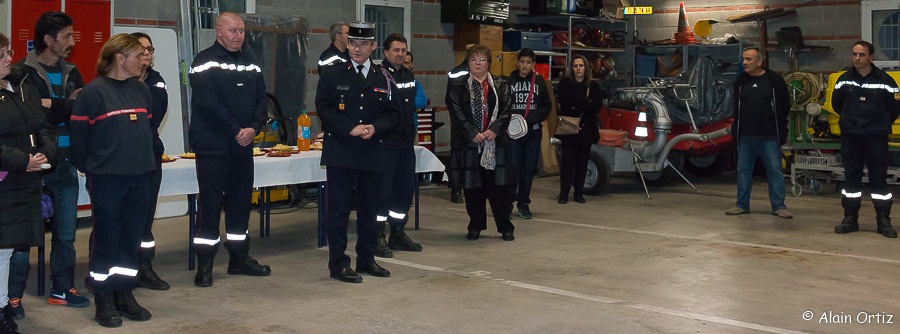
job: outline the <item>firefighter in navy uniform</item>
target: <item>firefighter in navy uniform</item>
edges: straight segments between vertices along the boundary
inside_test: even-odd
[[[329,28],[329,35],[331,43],[327,49],[322,52],[319,58],[317,70],[320,76],[322,74],[323,68],[347,62],[349,58],[347,46],[349,26],[343,22],[333,23]]]
[[[374,252],[376,245],[376,217],[384,167],[382,139],[397,125],[400,112],[399,107],[391,98],[400,96],[393,93],[379,67],[368,58],[376,47],[374,24],[366,22],[350,22],[348,49],[351,60],[344,65],[325,68],[319,79],[315,101],[325,134],[321,164],[326,167],[326,211],[325,215],[329,249],[329,260],[328,267],[332,278],[345,282],[360,283],[362,279],[358,272],[380,277],[389,277],[391,273],[374,262]],[[347,246],[347,228],[354,188],[356,193],[358,238],[356,246],[357,260],[356,272],[350,268],[350,258],[344,253]]]
[[[414,242],[405,232],[405,226],[408,221],[408,212],[414,193],[416,178],[415,168],[416,160],[414,145],[417,137],[416,112],[415,100],[417,88],[413,73],[402,65],[406,55],[407,39],[399,34],[390,34],[383,43],[385,57],[381,64],[382,72],[400,107],[400,123],[384,138],[385,154],[383,158],[385,166],[382,188],[383,194],[380,198],[376,227],[377,233],[377,246],[375,255],[381,257],[393,257],[392,250],[411,251],[417,252],[422,250],[421,244]],[[390,225],[390,239],[385,241],[385,221]]]
[[[900,91],[896,82],[886,73],[871,63],[874,57],[874,45],[865,41],[857,41],[852,48],[853,65],[839,77],[835,85],[832,97],[833,108],[841,116],[839,122],[841,133],[841,153],[846,177],[841,201],[844,211],[844,217],[839,225],[835,227],[835,233],[842,234],[859,231],[858,212],[861,205],[863,168],[867,167],[872,201],[876,212],[877,232],[888,238],[896,238],[897,234],[890,222],[890,213],[893,201],[892,194],[887,190],[888,136],[891,132],[891,125],[900,113]]]
[[[218,17],[215,30],[217,35],[216,43],[202,51],[194,58],[190,75],[190,82],[192,90],[192,110],[189,131],[189,143],[196,156],[196,163],[199,191],[199,213],[198,226],[192,241],[198,255],[198,266],[194,284],[199,287],[208,287],[213,284],[212,269],[220,238],[220,211],[225,208],[226,247],[230,257],[227,273],[235,275],[267,276],[271,274],[270,266],[260,264],[249,255],[248,219],[250,215],[254,168],[251,143],[257,132],[265,123],[267,118],[265,81],[260,68],[241,49],[244,39],[244,21],[234,13],[223,13]]]

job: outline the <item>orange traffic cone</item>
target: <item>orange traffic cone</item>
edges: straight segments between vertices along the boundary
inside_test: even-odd
[[[695,42],[693,33],[688,23],[685,9],[684,2],[680,2],[679,16],[678,27],[677,31],[674,36],[675,44],[692,44]]]

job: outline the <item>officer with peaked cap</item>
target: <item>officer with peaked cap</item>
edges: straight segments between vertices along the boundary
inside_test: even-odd
[[[332,278],[345,282],[362,283],[361,273],[379,277],[390,277],[390,272],[375,263],[377,197],[380,192],[383,168],[382,158],[383,147],[382,140],[399,122],[400,110],[398,104],[391,98],[399,98],[395,88],[389,86],[379,66],[370,61],[370,55],[376,47],[374,23],[366,22],[350,22],[349,27],[348,53],[350,60],[344,64],[324,68],[318,83],[315,102],[325,132],[321,164],[326,167],[326,226],[328,233],[329,255],[328,269]],[[350,266],[350,258],[346,255],[348,219],[354,192],[356,197],[358,237],[356,247],[357,259],[355,272]]]

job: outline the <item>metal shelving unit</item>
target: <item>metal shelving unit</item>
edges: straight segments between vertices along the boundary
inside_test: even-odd
[[[552,75],[554,69],[559,69],[561,65],[553,65],[552,56],[565,56],[564,64],[568,64],[573,54],[583,54],[598,55],[602,53],[620,54],[625,55],[621,59],[631,59],[628,39],[632,34],[632,26],[628,20],[623,20],[600,17],[589,17],[581,15],[563,14],[554,15],[517,15],[519,23],[538,24],[545,26],[552,26],[551,30],[545,30],[555,32],[566,31],[570,39],[567,47],[554,47],[551,52],[541,52],[551,54],[549,61]],[[614,32],[625,31],[625,44],[620,48],[580,47],[572,45],[573,27],[577,27],[584,24],[588,30],[597,29]],[[617,61],[615,66],[617,72],[626,72],[632,69],[626,62]],[[618,86],[626,86],[629,81],[621,78],[607,80],[607,84]],[[543,54],[535,52],[539,57]]]

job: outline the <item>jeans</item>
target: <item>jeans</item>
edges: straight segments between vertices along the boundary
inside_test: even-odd
[[[74,286],[74,271],[76,252],[74,245],[77,221],[78,181],[76,167],[67,159],[60,159],[57,168],[44,176],[44,183],[52,191],[54,208],[53,227],[51,241],[50,265],[52,285],[50,289],[58,291],[66,291]],[[30,268],[29,249],[17,249],[13,254],[11,259],[9,279],[9,296],[13,298],[19,298],[23,296]]]
[[[786,193],[781,161],[782,157],[780,146],[777,139],[746,136],[740,138],[737,145],[737,153],[738,157],[737,166],[738,175],[737,184],[737,199],[736,206],[744,210],[750,210],[750,198],[754,165],[756,157],[760,158],[765,169],[768,182],[768,188],[772,211],[786,208],[784,201]]]
[[[513,139],[509,141],[509,151],[512,157],[513,168],[517,173],[517,182],[512,187],[513,200],[517,202],[519,207],[530,204],[530,195],[534,178],[537,172],[537,166],[541,151],[542,131],[539,129],[536,130],[532,127],[524,137],[517,139]]]
[[[0,249],[0,283],[0,304],[0,308],[6,307],[9,299],[8,296],[8,285],[4,283],[9,281],[8,277],[9,271],[9,267],[11,256],[13,252],[13,248],[7,248],[5,249]]]

